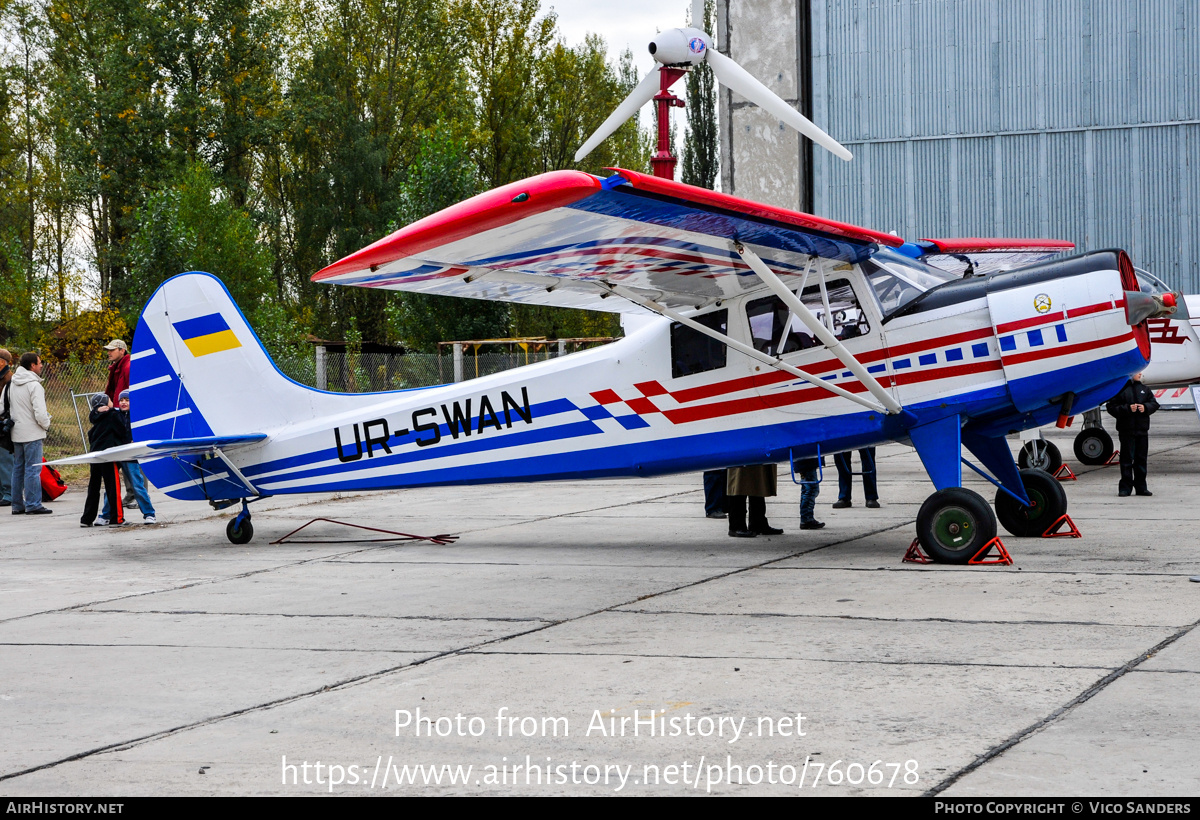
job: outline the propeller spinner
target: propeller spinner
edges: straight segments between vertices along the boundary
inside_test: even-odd
[[[779,97],[734,61],[712,47],[713,37],[694,26],[663,31],[650,42],[649,49],[655,60],[665,66],[694,66],[707,62],[718,82],[739,94],[840,158],[847,161],[853,158],[852,153]],[[660,89],[659,67],[650,71],[575,154],[575,162],[581,161],[603,141],[653,99]],[[693,0],[692,21],[703,20],[703,0]]]

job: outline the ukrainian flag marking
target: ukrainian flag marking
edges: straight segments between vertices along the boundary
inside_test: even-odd
[[[209,315],[174,323],[173,326],[192,354],[197,357],[241,347],[241,344],[220,313],[214,313]]]

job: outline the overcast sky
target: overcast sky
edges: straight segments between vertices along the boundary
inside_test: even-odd
[[[631,49],[642,77],[655,65],[646,47],[658,31],[685,26],[689,12],[690,0],[579,0],[540,0],[543,13],[553,8],[558,17],[558,26],[568,44],[579,44],[587,33],[595,33],[604,37],[608,44],[610,57],[614,58],[627,47]]]

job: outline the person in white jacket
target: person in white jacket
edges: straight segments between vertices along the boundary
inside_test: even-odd
[[[51,422],[51,417],[47,411],[41,377],[43,364],[37,353],[27,352],[20,358],[20,364],[7,388],[11,418],[14,422],[11,436],[14,443],[12,485],[12,514],[51,514],[51,510],[41,505],[42,489],[40,477],[43,459],[43,443]]]

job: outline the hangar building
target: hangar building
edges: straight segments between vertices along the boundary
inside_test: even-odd
[[[1138,265],[1191,294],[1200,288],[1200,56],[1200,4],[1192,0],[718,0],[716,33],[720,48],[849,148],[856,158],[847,164],[807,142],[731,91],[719,90],[722,189],[729,193],[897,233],[906,238],[970,236],[1040,237],[1070,239],[1081,249],[1124,247]]]

